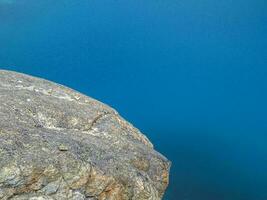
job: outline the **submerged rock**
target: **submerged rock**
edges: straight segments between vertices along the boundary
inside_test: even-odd
[[[129,123],[122,118],[115,110],[91,98],[63,86],[45,80],[14,72],[0,70],[0,199],[23,200],[50,200],[54,199],[87,200],[160,200],[168,184],[170,162],[163,156],[154,150],[153,146],[147,138]]]

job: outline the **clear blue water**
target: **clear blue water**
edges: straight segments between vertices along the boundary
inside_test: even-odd
[[[69,86],[98,99],[114,107],[126,118],[146,133],[155,145],[155,147],[173,162],[170,183],[165,200],[267,200],[267,42],[267,0],[225,0],[221,1],[207,0],[127,0],[0,0],[0,68],[14,70],[46,78]]]

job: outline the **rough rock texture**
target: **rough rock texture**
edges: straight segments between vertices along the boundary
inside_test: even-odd
[[[161,199],[168,184],[170,162],[160,154],[156,152],[148,139],[129,123],[124,120],[115,110],[95,100],[63,86],[41,79],[9,71],[0,70],[0,199],[23,200],[49,200],[53,199],[88,200],[125,200],[130,199],[137,200],[156,200]]]

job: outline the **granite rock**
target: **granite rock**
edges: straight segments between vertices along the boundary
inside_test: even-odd
[[[168,184],[170,162],[163,156],[154,150],[153,146],[146,136],[124,119],[112,108],[98,101],[66,87],[46,80],[15,72],[0,70],[0,199],[5,200],[66,200],[157,200],[161,199]]]

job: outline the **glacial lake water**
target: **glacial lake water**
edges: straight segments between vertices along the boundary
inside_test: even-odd
[[[0,68],[18,71],[42,77],[66,85],[106,103],[112,106],[150,138],[156,149],[172,161],[170,183],[164,199],[169,200],[267,200],[267,195],[267,48],[267,4],[265,0],[226,0],[222,1],[206,0],[201,1],[191,0],[126,0],[0,0]]]

